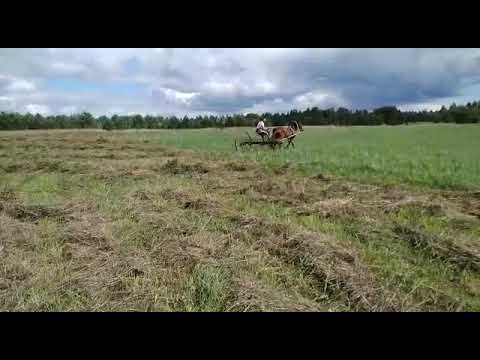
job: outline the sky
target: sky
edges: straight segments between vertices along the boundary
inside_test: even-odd
[[[147,48],[138,49],[122,48],[76,48],[4,49],[0,50],[0,111],[11,111],[46,115],[69,114],[87,111],[96,116],[119,114],[140,114],[190,116],[211,114],[215,115],[241,113],[285,112],[295,109],[341,107],[370,110],[376,107],[394,105],[403,110],[437,110],[454,102],[458,105],[480,99],[480,49],[405,48],[379,49],[357,48],[353,49],[341,48],[300,49],[254,48],[175,49]]]

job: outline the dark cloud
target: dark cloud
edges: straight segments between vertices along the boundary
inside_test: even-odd
[[[370,108],[387,105],[435,107],[453,99],[460,103],[465,99],[480,96],[479,87],[474,85],[480,84],[480,49],[0,49],[0,110],[26,111],[30,109],[43,109],[53,113],[78,109],[85,109],[98,114],[115,111],[122,112],[191,114],[206,113],[225,113],[259,111],[287,111],[293,108],[344,106],[352,108]],[[66,94],[49,87],[53,80],[70,79],[109,85],[86,91]],[[120,88],[126,84],[141,85],[141,90],[133,94],[124,94],[114,88]]]

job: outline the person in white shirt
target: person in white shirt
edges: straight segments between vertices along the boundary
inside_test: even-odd
[[[262,140],[264,140],[264,136],[269,137],[269,133],[267,128],[265,127],[265,123],[264,121],[265,119],[258,121],[256,128],[256,133],[262,137]]]
[[[264,121],[262,120],[260,120],[257,125],[256,127],[258,131],[258,129],[264,129],[265,127]]]

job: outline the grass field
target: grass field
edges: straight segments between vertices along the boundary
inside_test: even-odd
[[[268,167],[276,167],[286,165],[302,170],[305,175],[311,175],[320,172],[327,172],[357,180],[378,181],[382,183],[400,184],[405,183],[440,188],[474,188],[480,186],[480,157],[477,152],[480,145],[480,126],[476,125],[422,125],[418,126],[382,127],[309,127],[297,140],[299,145],[295,151],[279,154],[262,151],[253,151],[240,157],[246,160],[255,160]],[[233,137],[245,137],[245,132],[250,129],[237,128],[224,130],[211,129],[166,131],[160,136],[154,132],[135,132],[134,137],[140,136],[144,139],[171,146],[198,151],[216,151],[222,159],[225,155],[231,155]],[[233,158],[238,159],[238,153]]]
[[[251,129],[223,129],[139,131],[23,131],[0,132],[0,311],[426,311],[480,311],[480,125],[426,125],[418,126],[339,128],[330,127],[308,128],[296,139],[296,149],[273,151],[267,149],[233,152],[233,140]]]

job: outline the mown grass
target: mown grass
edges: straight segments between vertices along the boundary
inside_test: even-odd
[[[473,151],[478,131],[476,126],[441,126],[308,129],[298,138],[296,150],[232,152],[232,139],[245,129],[209,130],[99,132],[93,131],[11,132],[0,135],[0,309],[8,311],[389,311],[480,311],[480,198],[478,194],[478,155]]]

